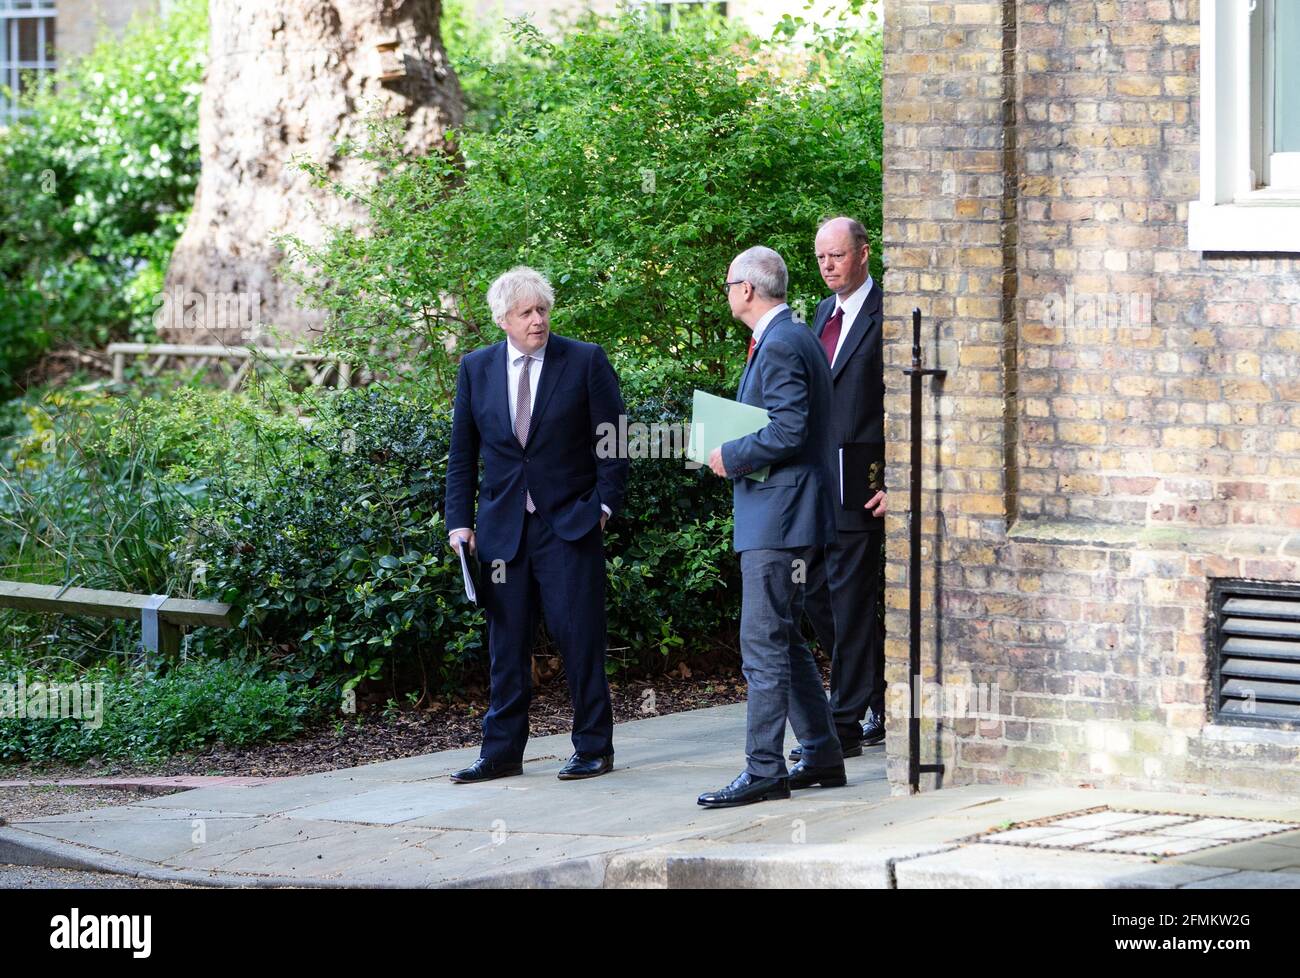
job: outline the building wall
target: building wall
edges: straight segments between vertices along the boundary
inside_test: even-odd
[[[89,53],[105,31],[120,36],[135,13],[156,16],[165,5],[165,0],[57,0],[56,33],[56,51],[60,62]]]
[[[1204,254],[1186,249],[1187,204],[1198,194],[1198,4],[1192,0],[1075,0],[1056,2],[887,0],[885,7],[885,210],[887,411],[894,507],[889,522],[887,674],[891,684],[890,777],[900,791],[907,784],[905,719],[908,644],[907,533],[909,310],[923,309],[928,364],[950,370],[944,382],[926,382],[922,669],[926,682],[996,684],[999,720],[927,719],[922,762],[944,762],[944,782],[1060,783],[1284,794],[1300,790],[1300,733],[1216,725],[1209,720],[1208,581],[1219,576],[1300,581],[1300,262],[1288,257]]]

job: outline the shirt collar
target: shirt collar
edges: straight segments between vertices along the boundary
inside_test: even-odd
[[[836,307],[842,309],[846,321],[851,321],[855,319],[873,285],[873,278],[869,274],[863,284],[846,298],[836,295]]]
[[[507,337],[507,343],[509,362],[512,366],[521,358],[526,355],[522,351],[516,348],[511,340]],[[535,352],[529,355],[539,363],[543,361],[547,346],[549,343],[549,336],[547,341],[548,342]]]
[[[756,345],[759,342],[763,333],[767,327],[782,311],[790,308],[787,303],[782,303],[767,311],[755,325],[753,332],[753,338]]]

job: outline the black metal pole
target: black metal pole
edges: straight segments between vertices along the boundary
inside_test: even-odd
[[[910,546],[909,563],[909,681],[908,685],[909,707],[909,785],[913,793],[919,791],[920,773],[942,773],[944,764],[920,764],[920,700],[918,693],[921,677],[921,556],[922,539],[923,433],[922,412],[924,375],[931,375],[941,378],[947,375],[945,370],[924,368],[921,347],[921,310],[914,307],[912,314],[913,339],[911,367],[904,372],[911,376],[911,469],[909,527]]]

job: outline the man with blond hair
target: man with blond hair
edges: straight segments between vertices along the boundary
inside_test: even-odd
[[[624,410],[618,379],[601,347],[550,333],[550,313],[555,297],[549,282],[535,270],[520,265],[494,280],[486,295],[495,321],[506,332],[505,340],[465,355],[459,368],[446,482],[446,520],[453,548],[477,552],[485,572],[478,586],[489,629],[490,707],[483,721],[483,741],[478,761],[451,776],[452,782],[469,783],[522,774],[531,692],[532,642],[539,612],[561,653],[574,709],[573,755],[557,775],[564,780],[594,777],[612,770],[612,709],[605,670],[606,649],[604,526],[622,503],[629,463],[621,454],[597,453],[598,433],[606,423],[616,427]]]

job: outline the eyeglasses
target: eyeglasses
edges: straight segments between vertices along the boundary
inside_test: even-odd
[[[729,288],[735,285],[743,284],[745,280],[737,280],[735,281],[723,281],[721,288],[724,294],[725,295],[729,295]]]

